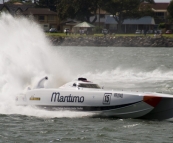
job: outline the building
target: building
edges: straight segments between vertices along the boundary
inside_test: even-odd
[[[139,29],[142,30],[147,30],[154,29],[154,27],[155,23],[154,18],[153,18],[149,16],[145,16],[147,17],[143,17],[138,19],[125,19],[122,25],[122,32],[127,33],[133,33],[137,30]],[[114,33],[118,32],[117,31],[117,21],[111,16],[107,16],[105,20],[105,23],[110,31]]]
[[[13,4],[7,3],[3,4],[0,4],[0,12],[4,12],[9,13],[14,16],[25,16],[27,17],[32,16],[35,21],[42,25],[44,31],[48,31],[51,27],[52,28],[60,29],[60,25],[58,17],[56,12],[52,11],[47,8],[33,8],[36,6],[33,4],[29,4],[15,3]]]
[[[106,17],[110,15],[109,13],[104,10],[100,9],[99,9],[95,12],[97,13],[96,18],[96,20],[94,24],[95,26],[103,28],[106,28],[105,25],[106,27],[105,22]],[[96,16],[92,16],[90,19],[90,21],[93,21],[95,17]]]
[[[79,21],[74,20],[70,19],[66,19],[68,20],[61,21],[60,26],[60,31],[64,32],[65,29],[70,29],[68,30],[72,33],[76,33],[75,29],[73,27],[79,23],[81,22]]]
[[[36,21],[40,24],[41,24],[44,30],[44,31],[48,31],[51,28],[55,28],[59,30],[60,28],[59,24],[59,20],[56,12],[52,11],[47,8],[29,8],[25,11],[21,13],[23,14],[21,15],[28,16],[32,15],[35,21]]]
[[[35,6],[33,4],[29,4],[15,3],[14,4],[8,3],[3,3],[5,4],[0,4],[0,12],[4,12],[9,13],[14,16],[21,15],[21,13],[29,8],[31,8]]]
[[[167,23],[167,17],[168,15],[167,8],[169,4],[170,3],[157,3],[153,4],[143,3],[144,7],[145,5],[149,5],[152,10],[154,11],[155,15],[154,17],[148,16],[137,19],[125,19],[122,25],[122,31],[125,33],[134,33],[137,29],[144,30],[152,30],[157,29],[158,25],[161,23]],[[114,33],[118,32],[117,31],[117,22],[112,15],[102,10],[98,10],[97,13],[97,19],[95,25],[96,25],[102,28],[106,28],[110,31]],[[91,17],[91,20],[95,18],[93,17]]]
[[[155,14],[155,20],[156,24],[162,23],[166,23],[168,21],[166,19],[168,15],[167,6],[168,8],[169,3],[154,3],[156,4],[152,4],[151,7]]]

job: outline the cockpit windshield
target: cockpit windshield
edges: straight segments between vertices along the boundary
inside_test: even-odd
[[[88,88],[95,88],[100,89],[100,86],[96,84],[85,84],[81,83],[77,86],[79,87]]]

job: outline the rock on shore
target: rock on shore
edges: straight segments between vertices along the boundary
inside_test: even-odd
[[[81,36],[79,37],[50,37],[50,39],[53,44],[53,45],[62,46],[105,46],[124,47],[173,47],[173,38],[164,37],[158,36],[159,37],[143,36],[125,36],[127,37],[107,36],[98,37],[90,36]]]

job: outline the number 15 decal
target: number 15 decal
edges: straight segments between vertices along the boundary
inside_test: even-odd
[[[105,93],[103,97],[103,104],[110,104],[111,98],[112,93]]]

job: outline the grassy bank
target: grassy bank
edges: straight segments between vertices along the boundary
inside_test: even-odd
[[[83,34],[85,35],[75,34],[70,34],[66,35],[65,33],[46,33],[47,36],[58,37],[67,37],[65,36],[72,37],[87,36],[97,36],[95,37],[100,36],[105,36],[103,34],[99,34],[89,35]],[[112,34],[112,36],[119,37],[125,37],[132,36],[130,37],[137,36],[145,36],[142,34]],[[162,34],[163,37],[166,37],[173,38],[173,34]],[[154,34],[147,34],[147,36],[155,37],[154,36]]]

